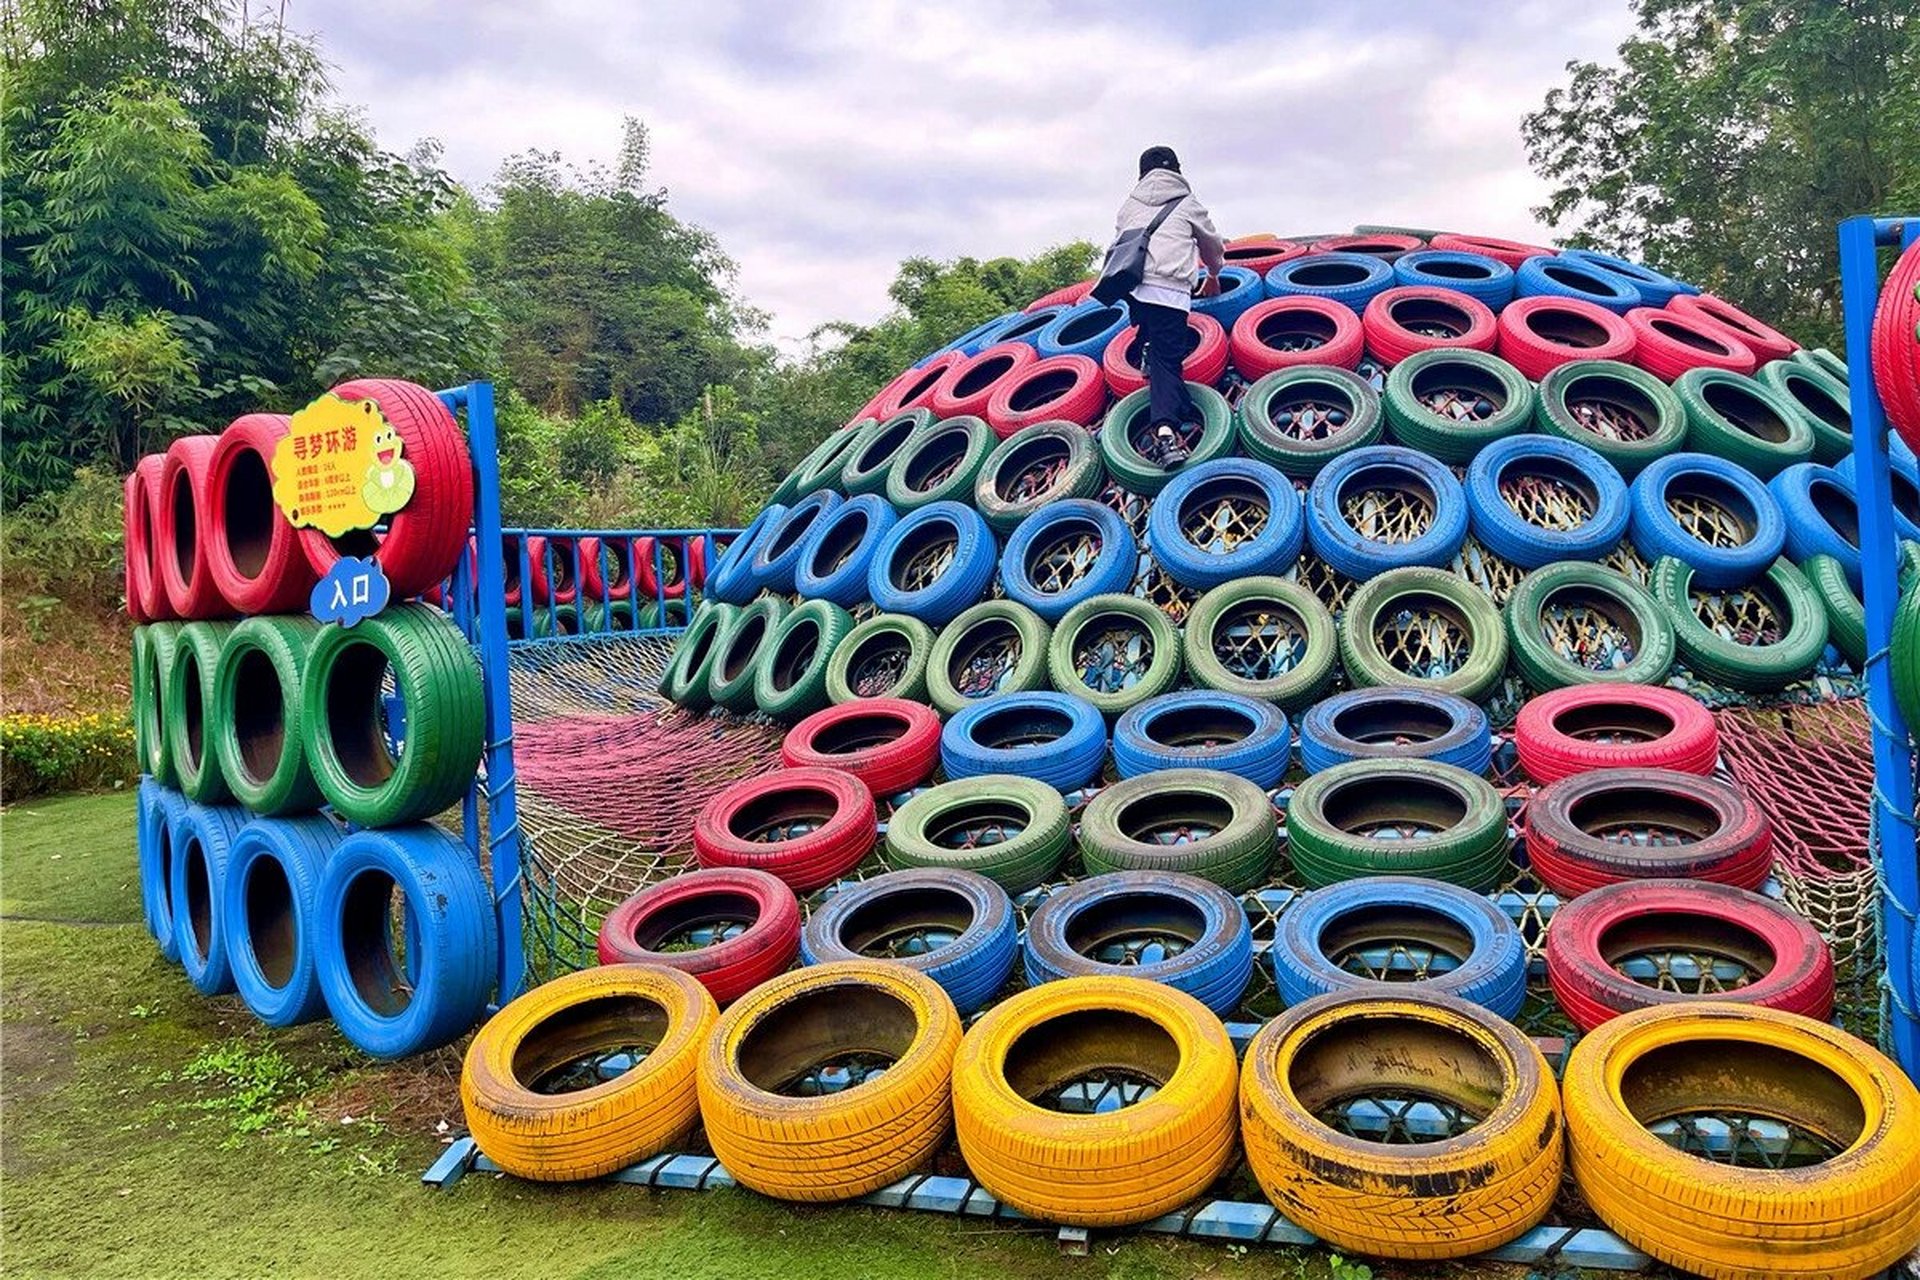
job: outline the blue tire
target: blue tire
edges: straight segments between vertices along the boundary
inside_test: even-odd
[[[707,598],[727,604],[746,604],[753,598],[757,589],[751,585],[750,570],[759,542],[769,527],[779,522],[789,510],[784,504],[772,503],[761,510],[723,552],[709,574],[704,591]]]
[[[203,995],[220,995],[234,990],[228,956],[228,925],[224,910],[224,889],[233,838],[250,817],[238,806],[214,806],[185,803],[173,815],[169,830],[172,847],[169,884],[169,902],[179,961],[190,983]]]
[[[885,536],[900,519],[893,509],[879,494],[868,494],[847,501],[818,519],[801,546],[794,573],[794,588],[803,598],[827,600],[848,609],[867,600],[868,576],[874,555]]]
[[[1002,988],[1011,972],[1019,950],[1016,914],[1006,890],[983,874],[961,869],[915,868],[893,871],[837,889],[810,914],[799,943],[803,965],[872,958],[882,946],[886,959],[919,970],[945,990],[962,1016],[978,1010]]]
[[[174,856],[172,838],[174,826],[188,805],[179,793],[147,777],[140,785],[137,815],[137,848],[144,914],[148,929],[165,959],[178,960],[178,945],[172,909],[171,873]]]
[[[1920,541],[1920,461],[1899,436],[1888,433],[1889,466],[1894,523],[1899,536],[1910,541]],[[1834,464],[1834,470],[1858,496],[1856,477],[1855,454],[1849,452]]]
[[[795,572],[810,533],[845,501],[841,494],[821,489],[793,504],[780,519],[769,523],[757,543],[746,573],[747,582],[753,592],[772,591],[778,594],[791,594],[795,588]]]
[[[1428,249],[1404,254],[1392,263],[1396,285],[1446,288],[1473,297],[1497,312],[1513,299],[1516,285],[1513,269],[1497,259],[1468,252]]]
[[[1327,464],[1313,481],[1308,498],[1308,541],[1315,554],[1338,572],[1361,581],[1393,568],[1413,566],[1446,567],[1456,558],[1468,529],[1468,511],[1463,487],[1444,463],[1401,446],[1377,445],[1349,451]],[[1431,522],[1419,536],[1403,543],[1375,540],[1348,523],[1341,511],[1345,495],[1381,485],[1410,488],[1425,495],[1432,508]]]
[[[1038,337],[1056,318],[1072,309],[1075,304],[1059,304],[1009,316],[1001,326],[978,339],[979,349],[1004,341],[1020,341],[1037,348]]]
[[[1637,290],[1645,306],[1662,309],[1675,297],[1685,294],[1699,294],[1700,288],[1676,279],[1643,264],[1591,250],[1579,249],[1561,250],[1560,257],[1581,262],[1596,271],[1618,276]]]
[[[1120,305],[1107,305],[1088,298],[1056,316],[1047,326],[1035,335],[1034,346],[1042,358],[1074,354],[1087,356],[1099,362],[1107,344],[1131,323],[1127,308]]]
[[[1469,466],[1464,486],[1473,534],[1491,553],[1529,570],[1563,560],[1601,560],[1625,537],[1631,516],[1628,488],[1616,468],[1595,450],[1576,442],[1545,435],[1516,435],[1497,440],[1482,450]],[[1584,523],[1569,529],[1549,529],[1526,521],[1500,492],[1503,478],[1534,473],[1580,493],[1592,513]]]
[[[1057,623],[1072,607],[1097,595],[1128,591],[1138,566],[1138,553],[1126,519],[1106,504],[1088,499],[1069,499],[1049,504],[1023,521],[1009,538],[1001,563],[1001,583],[1008,598],[1027,607],[1050,623]],[[1083,563],[1069,551],[1089,538],[1098,540],[1099,549],[1091,561]],[[1078,566],[1078,577],[1060,572],[1068,565]]]
[[[328,863],[318,891],[314,944],[320,984],[328,1009],[342,1035],[366,1053],[383,1060],[403,1057],[445,1045],[468,1031],[484,1016],[497,965],[495,916],[491,896],[472,855],[462,843],[430,824],[414,824],[394,828],[358,831],[343,840]],[[405,897],[407,927],[405,971],[396,968],[391,933],[391,894],[396,887]]]
[[[1493,750],[1488,716],[1476,703],[1458,695],[1409,687],[1384,686],[1346,691],[1312,705],[1300,719],[1298,733],[1301,764],[1310,775],[1356,759],[1427,759],[1458,767],[1482,777],[1491,767]]]
[[[1166,769],[1201,768],[1236,774],[1269,791],[1279,784],[1291,760],[1291,731],[1283,711],[1271,703],[1233,693],[1193,690],[1157,695],[1125,711],[1114,726],[1112,749],[1116,768],[1122,779]]]
[[[1293,483],[1275,468],[1257,459],[1218,458],[1181,471],[1157,496],[1148,518],[1147,543],[1160,567],[1179,584],[1200,592],[1247,576],[1283,576],[1296,565],[1305,535],[1303,510]],[[1232,527],[1238,510],[1265,507],[1265,519],[1258,531],[1248,538]],[[1188,534],[1193,529],[1203,529],[1204,544],[1196,543]]]
[[[1516,271],[1516,297],[1540,296],[1573,298],[1592,303],[1621,315],[1643,304],[1640,289],[1624,277],[1585,261],[1558,255],[1543,255],[1526,259]]]
[[[1284,911],[1268,954],[1280,999],[1288,1008],[1325,993],[1447,995],[1468,1001],[1511,1021],[1520,1011],[1526,995],[1527,948],[1518,926],[1486,896],[1449,884],[1413,876],[1373,876],[1334,884],[1307,893]],[[1412,982],[1368,975],[1428,952],[1427,976]],[[1346,956],[1364,970],[1357,973],[1339,963]]]
[[[1786,555],[1799,566],[1815,555],[1829,555],[1839,563],[1855,593],[1861,591],[1861,557],[1859,548],[1858,507],[1852,485],[1833,469],[1810,462],[1792,465],[1775,475],[1766,485],[1779,506],[1786,525]]]
[[[346,835],[343,829],[327,818],[316,815],[291,818],[257,818],[240,829],[232,843],[224,891],[227,953],[235,987],[245,1005],[265,1024],[280,1027],[302,1024],[324,1016],[327,1008],[319,984],[314,944],[318,889],[327,861]]]
[[[1191,306],[1193,311],[1211,316],[1229,335],[1241,315],[1266,297],[1265,282],[1260,274],[1247,268],[1229,265],[1222,269],[1220,292],[1210,297],[1194,296]]]
[[[1093,782],[1105,761],[1107,746],[1106,725],[1099,711],[1086,700],[1068,694],[1038,691],[992,695],[969,705],[949,718],[941,734],[942,768],[948,780],[992,774],[1011,774],[1041,781],[1066,794]]]
[[[968,356],[975,354],[986,344],[982,341],[999,329],[1009,326],[1021,312],[1009,312],[994,317],[975,326],[946,344],[916,361],[913,367],[919,368],[950,352],[956,351]]]
[[[1188,993],[1223,1018],[1236,1010],[1254,967],[1251,931],[1244,908],[1232,893],[1196,876],[1179,873],[1122,871],[1095,876],[1050,893],[1030,917],[1023,950],[1028,985],[1037,985],[1071,976],[1091,975],[1145,979]]]
[[[1777,502],[1761,480],[1737,464],[1703,453],[1675,453],[1651,462],[1635,479],[1631,492],[1631,535],[1639,555],[1650,564],[1662,556],[1671,556],[1692,567],[1696,586],[1716,588],[1740,586],[1758,579],[1785,549],[1786,524]],[[1710,503],[1730,515],[1746,531],[1746,540],[1736,547],[1716,547],[1687,531],[1669,508],[1669,499],[1685,495]]]
[[[992,583],[998,551],[991,529],[973,508],[954,500],[941,500],[922,506],[897,522],[882,539],[868,568],[868,597],[883,613],[904,613],[936,627],[945,625],[984,595]],[[950,561],[937,577],[923,583],[911,575],[928,561],[949,554],[944,548],[950,548]]]
[[[1394,274],[1391,264],[1370,255],[1334,252],[1307,255],[1277,264],[1266,273],[1265,281],[1267,297],[1299,295],[1317,296],[1341,303],[1360,314],[1371,299],[1394,284]]]

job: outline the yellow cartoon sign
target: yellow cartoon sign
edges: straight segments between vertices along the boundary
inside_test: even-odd
[[[291,416],[289,434],[277,443],[271,463],[274,499],[294,527],[315,527],[332,538],[370,527],[403,508],[414,492],[413,468],[403,457],[403,441],[371,398],[348,402],[329,392]]]

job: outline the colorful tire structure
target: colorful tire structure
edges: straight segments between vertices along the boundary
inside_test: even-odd
[[[1223,1026],[1197,999],[1159,984],[1128,978],[1072,977],[1021,992],[995,1006],[969,1029],[953,1066],[953,1114],[961,1151],[973,1176],[999,1200],[1032,1218],[1071,1225],[1115,1227],[1149,1220],[1195,1200],[1229,1168],[1237,1136],[1234,1051]],[[1103,1113],[1097,1099],[1110,1095],[1122,1105],[1118,1117]]]
[[[601,965],[645,965],[672,968],[696,978],[719,1004],[728,1004],[754,987],[788,969],[798,952],[801,920],[797,897],[784,881],[766,871],[733,867],[719,867],[682,873],[643,889],[618,905],[603,919],[597,937],[597,955]]]
[[[696,1076],[700,1113],[711,1148],[738,1182],[762,1194],[790,1201],[827,1202],[853,1199],[883,1187],[923,1165],[946,1138],[953,1113],[952,1078],[962,1025],[951,1000],[932,979],[906,966],[874,961],[850,961],[809,967],[772,979],[740,998],[720,1019],[701,1050]]]
[[[1422,1260],[1463,1257],[1498,1247],[1524,1233],[1546,1215],[1559,1188],[1564,1152],[1560,1108],[1549,1068],[1535,1045],[1512,1026],[1471,1004],[1445,997],[1350,996],[1342,993],[1312,998],[1268,1023],[1249,1045],[1241,1080],[1242,1131],[1249,1162],[1268,1199],[1299,1224],[1335,1246],[1372,1256]],[[1465,1132],[1423,1145],[1403,1146],[1353,1135],[1348,1115],[1355,1099],[1379,1097],[1425,1101],[1478,1122]]]
[[[1772,831],[1764,814],[1737,789],[1713,779],[1662,769],[1610,767],[1564,777],[1537,790],[1528,803],[1525,845],[1532,874],[1563,897],[1574,897],[1605,884],[1638,879],[1698,879],[1757,890],[1772,867]]]

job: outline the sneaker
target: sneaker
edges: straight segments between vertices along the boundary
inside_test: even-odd
[[[1169,424],[1163,423],[1156,428],[1153,460],[1165,471],[1173,471],[1190,459],[1190,451],[1179,433]]]

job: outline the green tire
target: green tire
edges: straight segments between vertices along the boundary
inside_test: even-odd
[[[1691,592],[1694,570],[1678,558],[1661,556],[1652,567],[1650,589],[1672,620],[1681,659],[1698,676],[1713,683],[1748,692],[1777,691],[1811,674],[1827,643],[1827,617],[1819,594],[1801,571],[1784,558],[1777,559],[1759,582],[1741,591],[1765,590],[1769,611],[1778,619],[1783,610],[1786,616],[1786,629],[1770,644],[1746,644],[1723,634],[1699,618]]]
[[[1208,590],[1191,608],[1185,623],[1183,651],[1189,673],[1200,687],[1266,700],[1288,710],[1300,709],[1319,699],[1338,666],[1339,648],[1335,622],[1326,607],[1306,586],[1280,577],[1242,578]]]
[[[1122,489],[1144,496],[1156,495],[1174,476],[1139,450],[1148,435],[1149,389],[1143,388],[1124,397],[1109,410],[1098,432],[1098,451],[1105,470]],[[1236,436],[1233,414],[1220,392],[1202,384],[1189,382],[1185,385],[1200,416],[1200,437],[1191,443],[1186,469],[1232,453]]]
[[[901,412],[883,421],[868,421],[862,428],[862,436],[848,453],[840,473],[841,488],[850,497],[871,493],[883,494],[888,475],[900,452],[935,424],[931,410],[919,408]]]
[[[844,437],[857,434],[872,424],[873,419],[863,419],[823,438],[788,474],[775,489],[765,505],[790,505],[799,498],[814,491],[812,487],[805,487],[810,477],[818,473],[829,457],[846,448],[850,442]]]
[[[1286,818],[1289,856],[1299,881],[1312,889],[1346,880],[1386,874],[1421,876],[1484,892],[1502,883],[1511,865],[1506,806],[1492,784],[1453,765],[1424,760],[1362,759],[1341,764],[1306,777],[1292,792]]]
[[[970,503],[980,470],[999,442],[992,429],[981,417],[963,416],[937,422],[901,447],[887,473],[884,486],[884,498],[902,514],[937,501],[948,500]]]
[[[930,868],[971,871],[990,878],[1011,894],[1022,893],[1052,878],[1067,856],[1071,842],[1069,811],[1061,793],[1048,784],[1027,777],[991,774],[942,783],[917,793],[889,817],[884,839],[884,859],[892,868]]]
[[[1165,769],[1124,780],[1099,791],[1082,812],[1079,833],[1082,860],[1089,875],[1119,871],[1178,872],[1199,876],[1238,894],[1265,882],[1277,845],[1277,821],[1271,800],[1255,782],[1221,771],[1201,769]]]
[[[1505,612],[1513,664],[1527,685],[1538,693],[1585,683],[1659,684],[1665,679],[1677,652],[1673,628],[1663,608],[1643,587],[1614,570],[1583,562],[1560,562],[1529,572],[1510,593]],[[1582,657],[1577,648],[1579,638],[1595,639],[1582,615],[1601,617],[1627,639],[1631,655],[1598,652]],[[1576,636],[1576,652],[1568,653],[1553,641],[1551,623],[1564,623]]]
[[[1818,596],[1827,620],[1829,642],[1856,672],[1864,672],[1866,654],[1866,635],[1863,603],[1855,593],[1840,562],[1832,556],[1817,553],[1799,567]]]
[[[1535,401],[1535,426],[1540,432],[1585,445],[1607,458],[1629,482],[1646,465],[1685,446],[1688,420],[1680,400],[1664,381],[1634,366],[1610,360],[1580,360],[1560,365],[1540,381]]]
[[[637,626],[642,630],[660,628],[685,627],[689,621],[689,608],[685,599],[671,599],[663,602],[655,601],[644,602],[639,608]],[[626,602],[614,602],[616,626],[619,621],[619,606]]]
[[[1535,396],[1532,384],[1513,365],[1487,352],[1465,349],[1442,348],[1418,352],[1395,365],[1389,373],[1383,399],[1388,428],[1398,442],[1453,465],[1465,465],[1490,442],[1525,430],[1533,414]],[[1456,403],[1474,396],[1476,403],[1490,406],[1485,416],[1460,419],[1429,407],[1426,399],[1450,391]]]
[[[1063,499],[1096,497],[1106,479],[1091,435],[1086,428],[1067,422],[1045,422],[1024,428],[1000,443],[985,460],[975,480],[974,506],[998,533],[1009,533],[1028,517],[1049,504]]]
[[[138,770],[145,773],[150,755],[149,734],[151,725],[155,722],[149,706],[149,693],[145,677],[146,668],[151,659],[150,631],[153,623],[133,627],[131,643],[131,667],[130,678],[131,704],[136,762]]]
[[[838,605],[826,600],[811,600],[792,609],[770,636],[754,676],[754,701],[760,711],[776,720],[795,721],[828,705],[827,674],[832,654],[856,625],[849,613]]]
[[[1476,585],[1441,569],[1409,567],[1387,571],[1364,582],[1348,599],[1339,627],[1342,659],[1349,680],[1356,686],[1411,686],[1477,699],[1488,693],[1504,675],[1508,647],[1505,623],[1485,592]],[[1414,604],[1447,624],[1447,630],[1463,632],[1468,655],[1452,669],[1436,675],[1422,675],[1419,653],[1410,653],[1398,664],[1385,650],[1378,630],[1393,610],[1403,610]],[[1427,630],[1422,623],[1408,629],[1416,640]],[[1431,655],[1444,660],[1450,655]]]
[[[224,645],[216,675],[215,709],[212,728],[214,752],[233,798],[257,815],[275,817],[316,810],[324,799],[305,756],[303,723],[303,687],[307,656],[323,627],[308,617],[251,617],[235,626]]]
[[[1912,734],[1920,731],[1916,726],[1920,726],[1920,584],[1904,590],[1895,612],[1889,654],[1891,681],[1896,703]]]
[[[1832,466],[1852,452],[1850,392],[1844,374],[1837,377],[1820,364],[1790,358],[1771,362],[1759,371],[1757,379],[1781,399],[1797,408],[1813,434],[1812,461]]]
[[[897,698],[920,702],[928,702],[927,674],[935,636],[931,628],[919,620],[903,614],[880,614],[859,623],[832,653],[827,674],[827,689],[830,702],[837,704],[867,698]]]
[[[743,714],[756,710],[755,692],[758,669],[771,647],[771,639],[791,608],[784,598],[766,595],[741,608],[731,625],[716,643],[716,650],[709,672],[707,691],[712,705]]]
[[[1381,440],[1385,419],[1380,393],[1359,374],[1333,366],[1307,365],[1281,369],[1259,378],[1244,394],[1235,410],[1239,434],[1249,453],[1295,479],[1311,480],[1334,457]]]
[[[1836,353],[1827,348],[1819,348],[1811,349],[1803,348],[1794,352],[1790,359],[1821,370],[1845,385],[1850,381],[1850,374],[1846,361]]]
[[[1687,448],[1718,456],[1743,467],[1765,480],[1787,467],[1812,457],[1816,441],[1807,415],[1792,401],[1755,379],[1724,369],[1694,368],[1677,378],[1672,386],[1688,417]]]
[[[459,801],[473,782],[485,741],[485,710],[479,664],[469,643],[448,617],[427,605],[401,604],[350,627],[324,626],[308,654],[303,680],[301,719],[305,757],[322,794],[340,817],[365,827],[386,827],[429,818]],[[382,683],[389,672],[407,712],[404,750],[393,756],[383,726]]]
[[[146,635],[144,663],[138,670],[134,704],[136,719],[144,724],[144,734],[136,724],[136,738],[144,738],[145,746],[140,761],[142,769],[162,785],[177,789],[179,781],[170,744],[169,724],[172,714],[168,691],[179,650],[179,633],[184,624],[177,622],[158,622],[142,628]]]
[[[1173,689],[1181,673],[1180,636],[1164,612],[1146,600],[1115,593],[1093,596],[1070,609],[1055,628],[1047,648],[1048,674],[1055,689],[1082,697],[1110,718],[1146,699]]]
[[[1046,622],[1026,607],[1010,600],[987,600],[966,609],[937,635],[930,653],[927,675],[928,700],[944,716],[951,716],[975,700],[998,693],[1027,692],[1047,688],[1048,645],[1052,631]]]
[[[230,622],[196,621],[183,624],[178,636],[178,647],[166,686],[168,749],[182,794],[196,803],[214,805],[229,802],[232,797],[213,745],[217,732],[217,674],[224,642],[236,624]]]
[[[863,423],[848,427],[829,437],[823,444],[798,470],[796,489],[793,496],[796,500],[821,490],[840,490],[845,465],[868,436],[869,427]]]
[[[708,686],[714,661],[723,639],[740,612],[739,607],[714,601],[704,601],[696,611],[686,631],[680,637],[660,685],[662,694],[675,704],[691,710],[700,710],[710,705]]]

